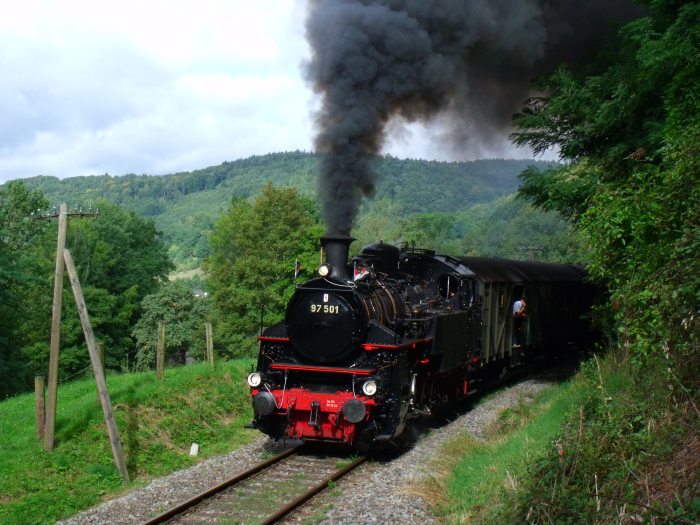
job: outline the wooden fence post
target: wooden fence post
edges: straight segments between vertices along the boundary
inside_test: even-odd
[[[103,372],[106,375],[105,355],[104,344],[100,342],[101,343],[96,343],[96,345],[97,351]]]
[[[65,247],[67,224],[67,203],[61,203],[59,213],[57,247],[55,269],[50,348],[48,379],[48,390],[47,394],[44,441],[44,447],[46,451],[52,451],[54,447],[56,407],[57,402],[58,368],[60,341],[60,330],[62,303],[64,264],[63,251]]]
[[[214,367],[213,339],[211,322],[205,322],[206,347],[207,359],[210,365]]]
[[[35,376],[35,410],[36,432],[37,439],[43,440],[45,432],[45,378],[42,376]]]
[[[158,324],[157,359],[156,365],[157,367],[157,380],[162,381],[164,377],[164,369],[165,347],[165,325],[164,321],[159,321]]]
[[[129,484],[129,477],[119,437],[118,429],[114,416],[110,397],[108,392],[105,378],[97,351],[93,332],[77,273],[70,252],[64,249],[64,257],[80,318],[90,357],[107,428],[115,462],[125,484]]]

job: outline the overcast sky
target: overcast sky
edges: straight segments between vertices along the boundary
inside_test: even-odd
[[[314,131],[312,113],[318,99],[302,78],[302,64],[310,54],[304,38],[305,0],[116,0],[0,0],[0,182],[41,174],[62,177],[98,174],[162,174],[197,169],[257,154],[301,149],[311,151]],[[399,157],[464,160],[459,154],[442,147],[439,121],[429,126],[393,126],[385,152]],[[498,147],[479,156],[528,156],[526,151],[510,149],[505,141]]]

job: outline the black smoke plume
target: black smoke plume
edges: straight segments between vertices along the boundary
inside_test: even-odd
[[[512,117],[527,96],[531,79],[563,61],[578,58],[611,29],[613,24],[640,14],[638,8],[621,0],[310,0],[306,31],[313,53],[307,68],[308,79],[322,97],[322,108],[317,117],[318,133],[314,145],[322,157],[319,176],[327,233],[348,235],[363,195],[372,196],[376,177],[370,165],[371,157],[380,152],[385,136],[385,125],[393,116],[412,121],[447,113],[454,124],[452,139],[466,147],[475,143],[485,143],[508,130]]]

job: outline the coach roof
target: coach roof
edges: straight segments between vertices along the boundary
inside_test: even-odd
[[[582,281],[585,275],[585,269],[579,265],[518,261],[503,259],[497,259],[477,257],[459,257],[459,261],[468,268],[482,281],[487,283],[508,282],[524,283],[531,282],[573,282]]]

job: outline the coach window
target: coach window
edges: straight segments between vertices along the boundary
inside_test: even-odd
[[[498,301],[496,305],[499,327],[501,323],[503,323],[506,318],[505,313],[506,308],[505,305],[506,304],[505,300],[504,285],[498,284],[500,285],[496,285],[498,293],[497,300]]]

